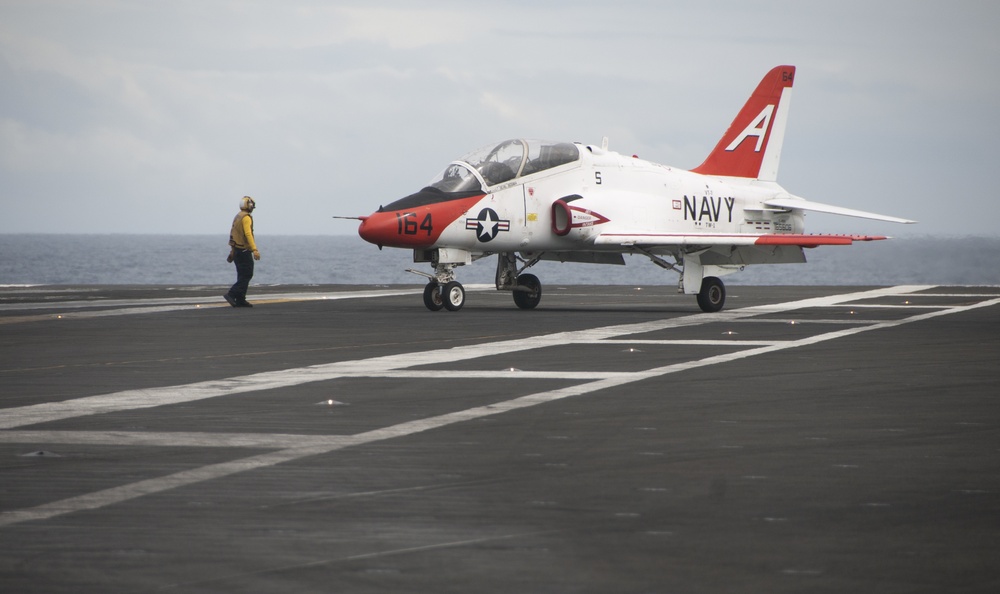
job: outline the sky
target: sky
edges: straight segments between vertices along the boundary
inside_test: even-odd
[[[918,226],[810,214],[806,231],[949,236],[1000,236],[1000,203],[996,183],[1000,121],[1000,3],[957,1],[744,1],[582,0],[410,1],[0,0],[0,233],[227,234],[243,194],[257,199],[256,235],[353,235],[358,223],[331,217],[364,215],[423,186],[453,159],[489,143],[516,136],[597,144],[607,136],[612,150],[684,169],[700,165],[763,75],[777,64],[796,65],[797,73],[778,180],[790,193],[812,200],[919,220]]]

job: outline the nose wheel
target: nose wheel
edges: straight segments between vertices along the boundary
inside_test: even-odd
[[[464,287],[456,281],[452,281],[445,284],[442,290],[443,303],[445,308],[450,311],[458,311],[463,307],[465,299],[465,294]]]
[[[431,311],[440,311],[444,306],[444,301],[441,292],[439,283],[436,281],[430,281],[425,287],[423,294],[423,300],[426,307]]]
[[[438,311],[443,308],[452,311],[458,311],[464,306],[465,296],[464,287],[456,281],[451,281],[442,285],[434,279],[425,286],[423,293],[424,304],[430,311]]]

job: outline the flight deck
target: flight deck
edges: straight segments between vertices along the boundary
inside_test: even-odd
[[[730,287],[724,312],[706,313],[671,286],[548,286],[538,308],[523,311],[491,287],[470,286],[463,310],[430,312],[421,301],[422,286],[251,286],[252,308],[231,308],[221,299],[226,287],[2,287],[0,298],[0,590],[12,592],[881,592],[995,592],[1000,581],[1000,287]]]

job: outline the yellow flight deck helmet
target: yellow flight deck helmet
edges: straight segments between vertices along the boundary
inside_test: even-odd
[[[240,209],[249,212],[253,211],[255,207],[255,203],[254,199],[249,196],[244,196],[240,202]]]

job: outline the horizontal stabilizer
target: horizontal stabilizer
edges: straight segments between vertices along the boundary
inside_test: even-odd
[[[765,201],[764,205],[768,207],[784,209],[797,209],[810,211],[890,222],[906,224],[916,223],[916,221],[895,217],[846,208],[814,202],[807,201],[799,198],[778,198]]]

